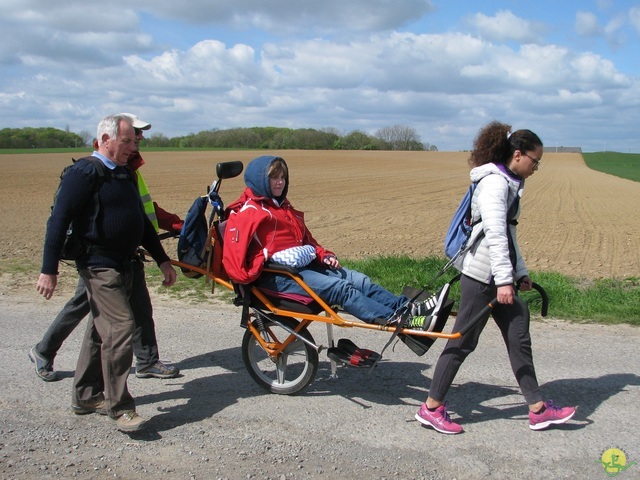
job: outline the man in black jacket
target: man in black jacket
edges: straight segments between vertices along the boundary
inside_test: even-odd
[[[136,361],[136,377],[141,378],[159,378],[164,379],[176,377],[179,373],[179,368],[160,361],[151,301],[146,284],[143,261],[141,260],[132,264],[133,272],[133,282],[130,300],[130,305],[134,314],[136,325],[133,337],[133,348]],[[54,368],[54,360],[63,343],[73,331],[90,312],[90,307],[84,282],[80,277],[75,293],[55,318],[40,341],[29,352],[29,358],[34,363],[36,375],[46,382],[56,381],[60,378]],[[148,216],[157,228],[179,234],[183,223],[179,216],[168,212],[160,207],[152,200],[140,171],[140,167],[145,163],[140,154],[138,144],[144,138],[143,132],[151,128],[151,124],[131,114],[125,114],[132,118],[136,138],[134,151],[128,160],[127,167],[131,172],[138,185],[138,189]],[[102,162],[96,158],[98,166],[102,166]],[[98,148],[96,139],[94,147]],[[75,413],[83,413],[75,409]]]
[[[47,225],[41,273],[36,288],[45,298],[50,299],[56,288],[60,254],[68,226],[73,220],[74,228],[88,246],[87,252],[76,259],[78,270],[87,287],[93,320],[88,325],[79,356],[74,378],[73,405],[75,411],[107,413],[115,422],[120,431],[137,431],[147,422],[136,413],[134,400],[128,390],[127,379],[133,358],[132,341],[134,320],[128,300],[131,288],[132,274],[131,262],[135,260],[137,248],[141,244],[158,264],[164,276],[163,284],[169,286],[175,284],[176,274],[142,205],[138,191],[125,165],[135,148],[135,133],[131,117],[124,115],[113,115],[104,118],[97,127],[98,149],[92,156],[100,159],[107,168],[107,174],[98,189],[100,215],[93,222],[92,199],[97,175],[96,168],[91,162],[80,160],[64,175],[53,211]]]

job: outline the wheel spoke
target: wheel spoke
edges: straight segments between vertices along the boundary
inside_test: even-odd
[[[276,362],[277,380],[279,384],[284,384],[286,380],[287,362],[288,355],[283,352],[278,357]]]

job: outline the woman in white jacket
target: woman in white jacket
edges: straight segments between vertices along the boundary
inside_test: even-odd
[[[543,153],[543,144],[537,135],[529,130],[519,130],[510,134],[511,126],[494,121],[481,129],[476,138],[469,162],[471,168],[471,180],[478,182],[472,201],[472,214],[475,225],[470,242],[474,246],[455,264],[462,273],[460,282],[461,292],[460,306],[453,331],[458,331],[494,298],[498,301],[491,314],[502,334],[509,356],[511,366],[522,393],[529,407],[530,429],[539,430],[568,421],[575,413],[575,407],[557,407],[550,401],[545,402],[540,393],[533,362],[529,324],[529,311],[527,306],[516,294],[516,283],[523,292],[533,287],[517,243],[516,226],[520,210],[519,200],[525,180],[538,169]],[[432,427],[441,433],[454,434],[462,432],[462,427],[451,420],[446,410],[445,397],[463,361],[476,348],[479,337],[489,318],[488,312],[486,317],[460,339],[450,340],[445,347],[436,365],[428,398],[416,415],[418,422]]]

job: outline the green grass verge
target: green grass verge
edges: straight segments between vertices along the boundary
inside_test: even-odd
[[[72,154],[77,153],[81,153],[85,154],[92,151],[92,147],[80,147],[78,148],[45,148],[23,149],[0,149],[0,155],[30,154],[40,154],[63,153],[67,153]]]
[[[191,303],[195,303],[210,302],[214,300],[220,300],[231,303],[234,297],[234,292],[221,285],[215,284],[214,292],[212,295],[212,285],[205,277],[195,278],[191,278],[187,277],[181,273],[180,269],[177,269],[177,279],[175,284],[171,287],[166,287],[162,286],[163,277],[159,268],[153,263],[148,263],[145,269],[147,282],[150,289],[154,289],[159,293],[167,295],[171,298],[185,301]]]
[[[531,272],[531,279],[545,289],[550,301],[549,317],[577,322],[594,322],[604,324],[628,324],[640,327],[640,278],[634,277],[623,279],[600,279],[588,281],[551,272]],[[436,258],[414,259],[404,256],[370,257],[363,260],[342,260],[346,267],[361,271],[392,292],[400,294],[404,285],[434,290],[450,280],[457,272],[452,268],[434,283],[432,281],[446,261]],[[216,284],[215,295],[211,295],[211,284],[206,283],[205,278],[194,279],[188,278],[178,271],[177,283],[171,288],[162,287],[162,272],[152,263],[148,263],[146,269],[147,282],[150,290],[189,303],[199,303],[217,301],[232,302],[233,292]],[[0,264],[0,275],[10,276],[11,283],[34,287],[39,267],[31,263],[4,260]],[[520,294],[530,306],[533,316],[540,316],[541,300],[537,292],[533,291]],[[73,289],[77,278],[72,268],[66,268],[59,279]],[[451,290],[451,298],[459,299],[459,283],[454,283]]]
[[[640,278],[630,278],[621,280],[603,279],[588,282],[580,279],[564,276],[557,273],[548,273],[530,272],[531,279],[544,288],[549,298],[549,316],[579,322],[595,322],[607,324],[618,324],[623,323],[640,326]],[[379,257],[362,260],[343,262],[346,266],[367,274],[376,282],[393,292],[399,293],[404,285],[427,288],[433,290],[451,279],[457,272],[452,268],[433,284],[430,284],[445,263],[443,259],[413,259],[402,256],[396,257]],[[529,304],[533,315],[539,315],[541,308],[541,300],[538,292],[523,292],[522,297]],[[459,300],[459,289],[457,283],[452,286],[451,297]]]
[[[627,324],[640,326],[640,278],[630,278],[621,280],[607,279],[587,281],[554,273],[531,272],[532,280],[542,286],[550,299],[549,317],[579,322],[595,322],[605,324]],[[392,292],[400,293],[405,285],[416,287],[426,287],[432,291],[451,279],[457,272],[452,268],[433,284],[432,281],[446,261],[436,258],[414,259],[404,256],[370,257],[363,260],[347,260],[342,262],[346,267],[361,271]],[[148,282],[155,288],[161,288],[172,296],[192,301],[202,301],[210,297],[210,286],[206,286],[204,279],[190,279],[179,273],[177,285],[167,290],[159,286],[161,282],[160,272],[155,266],[147,267]],[[539,316],[542,304],[538,292],[522,292],[522,297],[530,305],[533,316]],[[216,294],[220,299],[231,301],[233,294],[224,287],[216,286]],[[452,287],[450,296],[455,299],[459,299],[459,287],[456,282]]]

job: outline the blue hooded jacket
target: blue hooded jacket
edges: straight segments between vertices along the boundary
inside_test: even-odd
[[[268,198],[273,198],[271,192],[268,174],[270,168],[274,161],[279,160],[286,166],[288,171],[288,167],[285,161],[281,157],[273,156],[261,156],[251,161],[246,168],[244,175],[244,179],[245,183],[253,192],[257,196]],[[289,183],[289,177],[287,173],[286,183],[281,196],[276,199],[280,205],[286,199]]]

